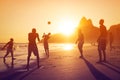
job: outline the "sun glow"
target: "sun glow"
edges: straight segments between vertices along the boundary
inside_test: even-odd
[[[77,26],[74,20],[68,19],[62,19],[58,26],[59,31],[65,35],[69,36],[70,35],[74,32],[76,26]]]

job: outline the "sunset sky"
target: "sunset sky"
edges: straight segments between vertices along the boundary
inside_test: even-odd
[[[46,33],[50,32],[53,33],[51,34],[60,32],[67,35],[68,34],[72,33],[72,31],[76,28],[79,23],[81,18],[84,16],[88,19],[92,19],[94,26],[100,27],[99,26],[99,21],[102,17],[105,21],[104,25],[105,24],[108,30],[111,25],[118,24],[120,23],[120,0],[0,0],[0,43],[9,41],[9,38],[13,37],[16,43],[17,42],[27,42],[28,40],[28,33],[32,31],[31,30],[32,28],[36,28],[38,33],[39,33],[40,39],[44,32]],[[51,23],[49,26],[46,22],[51,21]]]

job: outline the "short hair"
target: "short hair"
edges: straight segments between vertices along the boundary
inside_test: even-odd
[[[50,31],[48,34],[49,35],[51,35]]]
[[[10,38],[10,41],[13,41],[13,38]]]
[[[34,29],[33,27],[32,32],[35,33],[36,31],[35,27]]]
[[[104,19],[100,19],[99,24],[103,24],[104,23]]]

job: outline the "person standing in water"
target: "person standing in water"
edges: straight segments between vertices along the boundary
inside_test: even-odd
[[[45,32],[42,37],[43,39],[44,49],[47,56],[48,58],[49,56],[49,49],[48,40],[50,37],[51,33],[48,33],[46,36]]]
[[[83,58],[83,48],[84,40],[84,36],[82,32],[81,31],[80,29],[78,32],[78,40],[77,38],[76,43],[78,43],[78,48],[81,55],[80,58]]]
[[[12,37],[9,42],[5,44],[5,45],[2,49],[2,50],[6,48],[4,47],[7,47],[7,49],[6,53],[3,58],[3,62],[5,63],[6,61],[6,57],[7,57],[9,53],[11,53],[12,61],[12,63],[10,64],[14,65],[14,61],[13,50],[13,43],[14,45],[13,41],[14,41]]]
[[[100,35],[97,41],[98,41],[98,49],[99,57],[99,61],[98,62],[106,61],[106,51],[107,37],[107,31],[105,26],[104,25],[104,20],[102,18],[99,22],[100,26]],[[102,58],[102,54],[103,56],[103,61]]]
[[[37,29],[33,28],[31,33],[28,34],[28,42],[29,40],[28,47],[28,53],[27,62],[27,66],[26,67],[28,71],[29,69],[29,64],[32,51],[35,56],[36,56],[37,60],[37,64],[38,68],[40,67],[39,62],[39,54],[36,42],[36,40],[37,38],[40,43],[40,41],[39,34],[35,32],[37,31],[35,30]]]

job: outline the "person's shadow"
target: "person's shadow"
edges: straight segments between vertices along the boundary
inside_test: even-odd
[[[6,76],[4,77],[0,77],[0,80],[13,80],[17,79],[18,80],[22,80],[33,72],[37,70],[39,68],[34,67],[32,70],[28,71],[26,71],[28,70],[23,68],[25,65],[24,66],[23,65],[21,69],[21,67],[19,68],[14,68],[14,64],[10,63],[12,64],[9,64],[5,62],[4,63],[5,67],[6,65],[7,70],[3,72],[0,72],[0,74],[6,74]],[[32,63],[33,66],[35,63]],[[11,73],[9,74],[6,73]]]
[[[101,63],[101,65],[105,66],[110,69],[120,74],[120,67],[114,65],[109,62],[105,62],[107,63]]]
[[[14,67],[13,61],[11,64],[9,64],[5,62],[3,62],[7,70],[15,68]]]
[[[97,80],[111,80],[111,79],[101,72],[92,65],[89,61],[84,58],[82,58],[85,62],[91,72],[96,79]]]

